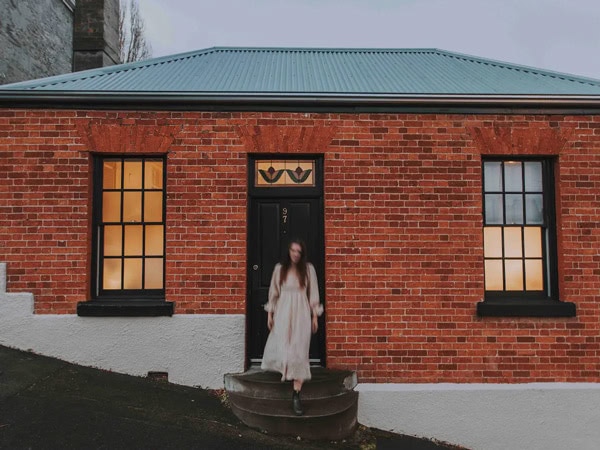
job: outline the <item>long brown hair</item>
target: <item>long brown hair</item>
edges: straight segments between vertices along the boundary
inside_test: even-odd
[[[301,239],[295,238],[290,241],[288,246],[288,250],[285,255],[281,264],[280,281],[281,285],[286,280],[289,269],[291,267],[292,263],[290,256],[290,249],[293,244],[298,244],[301,248],[301,256],[299,261],[296,266],[298,274],[300,287],[303,288],[305,287],[307,278],[307,255],[305,243]]]

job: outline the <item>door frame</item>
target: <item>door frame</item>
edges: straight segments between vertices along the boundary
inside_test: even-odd
[[[246,325],[245,348],[245,364],[247,369],[252,365],[250,351],[250,329],[252,285],[251,279],[253,270],[251,261],[252,251],[250,238],[252,199],[292,199],[309,198],[318,199],[320,217],[318,218],[319,236],[318,246],[321,247],[319,264],[315,264],[319,283],[320,302],[326,307],[325,291],[325,244],[324,187],[324,154],[274,154],[252,153],[248,155],[247,167],[248,173],[247,219],[246,258]],[[300,187],[255,187],[255,160],[315,160],[315,181],[314,186]],[[319,365],[326,367],[326,342],[325,311],[319,321],[320,331],[318,340],[320,359]]]

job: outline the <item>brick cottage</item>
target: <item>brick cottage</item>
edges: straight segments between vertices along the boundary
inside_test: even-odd
[[[225,373],[242,372],[260,361],[266,335],[265,301],[271,272],[293,235],[306,239],[326,311],[310,351],[313,364],[357,371],[360,422],[375,427],[440,439],[473,448],[589,448],[600,440],[597,405],[600,393],[600,81],[432,49],[383,50],[214,48],[205,50],[0,87],[0,343],[87,365],[138,375],[161,370],[177,383],[220,389]]]

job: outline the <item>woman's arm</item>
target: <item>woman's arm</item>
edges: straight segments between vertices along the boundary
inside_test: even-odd
[[[280,271],[281,265],[277,264],[274,269],[271,279],[268,296],[268,302],[264,306],[264,308],[268,313],[267,321],[268,329],[271,330],[273,323],[273,316],[275,312],[277,304],[280,294]]]
[[[323,312],[323,306],[320,302],[318,283],[316,271],[311,263],[307,264],[309,280],[309,303],[311,311],[312,316],[312,320],[311,327],[313,334],[318,330],[318,318]]]

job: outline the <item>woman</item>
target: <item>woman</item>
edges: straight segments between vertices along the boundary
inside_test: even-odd
[[[294,239],[289,244],[287,255],[282,263],[275,266],[271,279],[268,302],[264,308],[268,312],[267,323],[270,332],[265,347],[261,368],[265,370],[276,371],[282,374],[282,381],[293,380],[292,406],[296,415],[303,415],[300,394],[303,382],[311,379],[309,360],[309,352],[311,333],[316,333],[318,328],[318,317],[324,312],[319,300],[319,289],[315,270],[312,264],[308,263],[305,246],[302,240]]]

